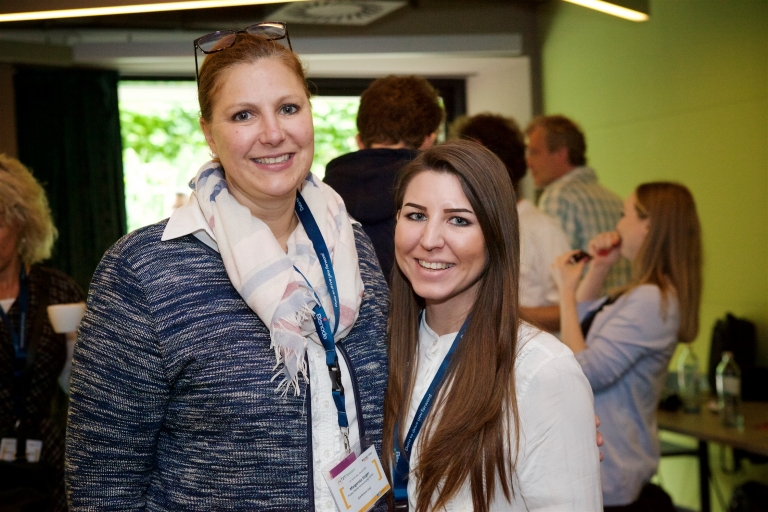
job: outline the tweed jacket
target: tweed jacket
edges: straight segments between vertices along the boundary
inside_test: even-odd
[[[128,234],[106,253],[94,276],[75,351],[72,375],[66,470],[70,503],[73,510],[312,510],[314,506],[310,389],[302,380],[300,395],[276,393],[274,349],[270,348],[269,331],[232,286],[220,256],[191,235],[160,242],[166,221]],[[365,289],[358,319],[351,332],[337,344],[352,370],[360,428],[380,447],[383,399],[387,376],[385,333],[388,304],[387,289],[369,239],[359,226],[354,226],[360,269]]]

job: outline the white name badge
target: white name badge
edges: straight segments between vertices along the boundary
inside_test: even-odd
[[[323,473],[337,507],[341,511],[364,512],[369,510],[391,489],[374,446],[373,445],[359,455],[355,449],[340,462]]]
[[[15,460],[17,451],[17,442],[16,438],[2,438],[0,445],[0,460],[11,462]],[[28,462],[38,462],[40,459],[40,455],[42,447],[42,441],[29,439],[26,442],[26,449],[25,454]]]

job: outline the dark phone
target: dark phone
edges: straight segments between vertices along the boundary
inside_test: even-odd
[[[584,259],[588,259],[587,260],[591,259],[591,255],[588,253],[584,251],[579,251],[579,252],[573,255],[569,260],[570,264],[574,264]]]

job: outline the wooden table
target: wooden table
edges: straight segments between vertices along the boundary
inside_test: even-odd
[[[710,474],[707,442],[714,442],[762,455],[768,456],[768,402],[746,402],[741,405],[744,416],[744,429],[728,428],[722,425],[721,416],[704,409],[699,413],[670,412],[659,410],[657,416],[659,429],[665,430],[694,437],[699,441],[698,453],[701,500],[701,512],[710,512],[709,478]]]

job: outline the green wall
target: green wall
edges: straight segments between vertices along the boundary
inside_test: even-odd
[[[768,0],[658,0],[651,3],[651,20],[643,23],[630,22],[567,3],[559,4],[543,23],[543,66],[544,112],[565,114],[581,124],[587,136],[589,162],[596,170],[603,184],[625,197],[641,182],[662,179],[680,181],[689,187],[696,198],[703,227],[705,259],[701,333],[694,347],[706,359],[713,321],[728,310],[758,322],[761,345],[759,359],[768,366]]]
[[[758,323],[759,363],[768,366],[768,0],[651,0],[651,20],[643,23],[634,23],[567,3],[556,3],[542,19],[542,77],[545,114],[563,113],[580,123],[587,136],[589,162],[596,170],[603,184],[625,197],[642,181],[675,180],[689,186],[697,201],[704,237],[704,292],[701,310],[700,334],[694,346],[703,366],[708,359],[710,334],[715,320],[728,310]],[[678,502],[698,501],[695,488],[673,492]],[[725,500],[731,494],[725,485]],[[695,463],[684,471],[695,471]]]

